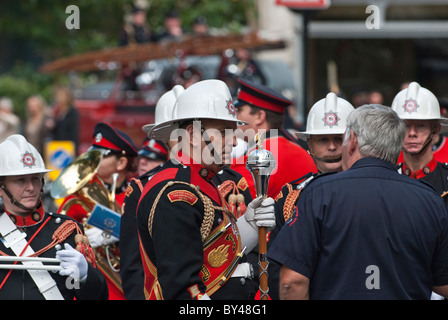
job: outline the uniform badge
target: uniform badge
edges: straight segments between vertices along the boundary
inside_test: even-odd
[[[325,113],[324,118],[322,119],[324,122],[324,126],[328,126],[331,128],[338,125],[338,122],[340,119],[337,114],[337,113],[330,110],[330,111]]]
[[[97,143],[101,142],[102,138],[102,134],[101,133],[97,133],[95,137],[95,142]]]
[[[236,113],[236,109],[233,103],[233,101],[229,100],[225,102],[227,102],[226,108],[228,109],[229,113],[230,114],[235,117]]]
[[[181,201],[189,203],[190,205],[194,205],[197,201],[198,197],[193,194],[192,192],[185,190],[176,190],[171,192],[167,195],[171,203],[172,202]]]
[[[129,184],[126,188],[125,192],[125,196],[128,197],[132,194],[133,190],[132,186],[130,185]]]
[[[410,113],[417,112],[417,108],[420,106],[417,103],[417,101],[411,98],[411,99],[406,100],[403,106],[405,112],[406,112]]]
[[[237,185],[238,188],[244,192],[248,187],[248,184],[245,178],[244,177],[240,179]]]
[[[208,255],[208,261],[211,267],[217,268],[221,266],[227,261],[228,257],[228,250],[230,245],[225,245],[223,244],[216,248],[211,251]]]
[[[24,152],[26,153],[22,155],[22,159],[21,160],[25,167],[33,168],[31,167],[35,166],[35,160],[36,160],[33,155],[33,154],[29,152]]]

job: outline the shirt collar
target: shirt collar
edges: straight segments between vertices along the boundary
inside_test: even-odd
[[[405,163],[403,163],[402,168],[403,175],[404,174],[415,179],[420,179],[424,177],[433,171],[436,167],[438,163],[434,157],[424,166],[424,167],[414,172],[413,173],[409,167],[407,167]]]
[[[395,170],[395,165],[394,165],[379,158],[373,157],[365,157],[356,161],[349,170],[368,166],[382,166],[389,169],[394,170]]]
[[[35,225],[39,223],[43,220],[45,213],[42,204],[42,202],[33,212],[23,217],[21,216],[15,215],[9,212],[5,209],[5,211],[16,226],[21,227],[29,227]]]

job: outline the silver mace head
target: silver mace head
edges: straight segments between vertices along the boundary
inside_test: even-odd
[[[273,154],[270,151],[263,148],[263,140],[262,134],[257,133],[254,139],[256,143],[256,149],[249,154],[246,163],[246,168],[250,171],[254,181],[256,192],[257,197],[261,196],[266,197],[269,183],[269,179],[271,174],[276,167],[276,161]]]

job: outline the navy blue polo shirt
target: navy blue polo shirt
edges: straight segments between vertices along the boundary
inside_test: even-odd
[[[310,279],[310,299],[430,299],[432,285],[448,285],[448,243],[447,208],[440,196],[430,186],[398,173],[392,165],[376,158],[367,157],[359,160],[347,171],[329,175],[324,175],[315,179],[303,189],[297,203],[297,213],[283,227],[273,242],[268,252],[269,257]]]

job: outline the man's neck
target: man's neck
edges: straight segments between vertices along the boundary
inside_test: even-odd
[[[420,170],[426,165],[430,162],[433,157],[432,150],[431,148],[427,148],[424,153],[414,155],[406,152],[403,152],[403,159],[406,166],[413,172]]]

